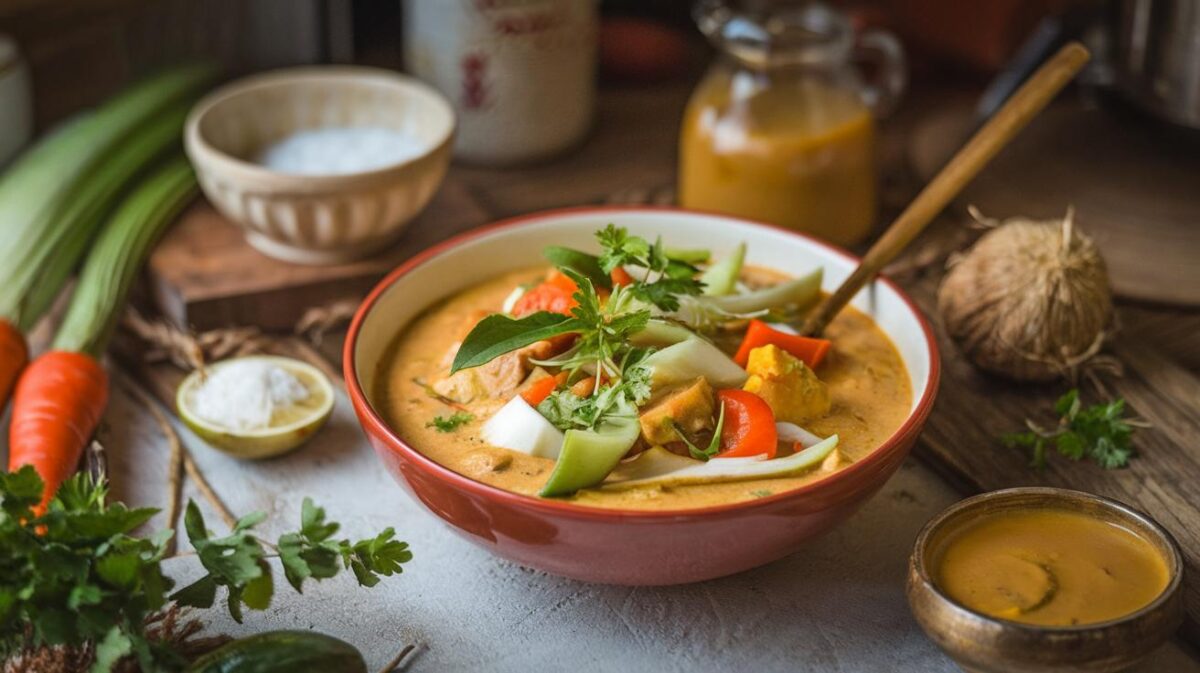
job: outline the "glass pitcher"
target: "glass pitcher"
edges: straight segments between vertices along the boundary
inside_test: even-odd
[[[876,215],[876,182],[875,117],[890,111],[906,84],[903,50],[892,35],[879,31],[856,32],[844,15],[819,2],[787,3],[765,1],[701,0],[694,13],[701,31],[723,52],[694,92],[685,112],[680,143],[679,200],[683,207],[722,212],[786,226],[847,247],[861,242],[870,234]],[[859,76],[855,63],[874,62],[872,83]]]

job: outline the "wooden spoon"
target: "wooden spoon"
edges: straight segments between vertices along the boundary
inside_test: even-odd
[[[924,188],[868,251],[857,268],[834,293],[824,300],[804,324],[801,333],[807,335],[819,335],[834,317],[864,285],[897,256],[1033,117],[1037,115],[1076,74],[1090,58],[1088,50],[1077,42],[1071,42],[1037,70],[971,138]]]

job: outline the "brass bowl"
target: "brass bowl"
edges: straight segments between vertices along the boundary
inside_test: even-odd
[[[1057,488],[1023,487],[990,492],[960,501],[933,518],[919,533],[909,564],[907,595],[914,616],[926,634],[966,671],[982,673],[1038,673],[1043,672],[1086,673],[1123,671],[1141,661],[1173,635],[1183,621],[1182,580],[1182,558],[1173,537],[1149,517],[1117,501],[1087,493]],[[1170,578],[1164,591],[1150,604],[1123,617],[1109,621],[1062,627],[1031,625],[983,615],[954,602],[936,586],[931,574],[932,556],[949,533],[980,517],[1011,509],[1032,509],[1048,507],[1070,510],[1122,526],[1138,534],[1152,544],[1166,561]]]

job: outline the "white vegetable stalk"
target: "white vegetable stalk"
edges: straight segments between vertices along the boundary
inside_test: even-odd
[[[557,460],[564,440],[564,434],[518,395],[511,400],[482,425],[482,437],[488,444],[536,456]]]
[[[773,478],[791,476],[804,472],[818,465],[832,453],[838,444],[838,436],[834,435],[814,445],[784,458],[767,459],[765,454],[751,457],[723,458],[713,458],[706,462],[700,462],[674,454],[661,447],[652,447],[626,466],[622,480],[603,483],[603,488],[615,490],[647,485],[673,485],[730,482],[764,478]]]
[[[776,425],[778,439],[783,442],[798,442],[805,449],[818,444],[825,440],[795,424],[784,422],[777,422]]]

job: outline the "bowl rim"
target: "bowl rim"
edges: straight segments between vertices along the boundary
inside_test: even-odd
[[[915,540],[910,557],[910,567],[915,578],[921,582],[922,587],[961,615],[993,628],[1020,632],[1028,635],[1051,634],[1067,635],[1089,633],[1136,621],[1156,612],[1177,596],[1182,586],[1184,571],[1184,561],[1175,537],[1153,518],[1128,504],[1107,496],[1071,489],[1043,486],[1023,486],[984,492],[953,503],[934,516],[922,527]],[[1044,496],[1062,501],[1085,500],[1137,522],[1164,543],[1170,574],[1167,584],[1155,598],[1141,608],[1109,620],[1062,626],[1032,624],[987,615],[967,607],[944,592],[933,579],[926,561],[934,535],[940,527],[947,525],[956,517],[985,503],[1017,498],[1025,496]],[[1142,536],[1139,531],[1130,531],[1137,535]]]
[[[605,205],[601,206],[577,206],[545,210],[501,219],[457,234],[418,253],[392,271],[376,285],[359,306],[352,320],[343,346],[343,373],[347,391],[365,432],[387,440],[390,449],[399,452],[430,475],[481,497],[497,499],[515,507],[532,508],[546,513],[578,519],[651,522],[732,512],[767,509],[785,500],[803,496],[849,478],[881,463],[917,434],[931,411],[938,389],[941,366],[936,338],[928,321],[912,299],[889,278],[880,274],[876,279],[893,290],[916,319],[923,335],[929,359],[929,370],[924,393],[901,425],[867,456],[839,471],[799,487],[761,498],[695,508],[660,510],[603,508],[515,493],[474,480],[436,462],[411,446],[389,427],[368,401],[358,378],[355,363],[357,341],[366,318],[382,295],[402,277],[432,259],[482,236],[564,216],[588,214],[674,213],[685,216],[712,216],[798,237],[832,255],[856,264],[861,260],[849,252],[808,235],[777,225],[710,211],[653,205]]]
[[[321,189],[337,189],[350,184],[383,179],[437,154],[452,142],[457,126],[457,119],[451,104],[437,89],[414,77],[382,68],[352,65],[325,65],[287,67],[247,76],[228,82],[208,93],[191,108],[185,121],[184,136],[185,150],[194,163],[203,163],[223,173],[231,173],[240,180],[249,180],[255,183],[285,181],[294,188]],[[203,120],[218,106],[235,98],[284,85],[330,81],[339,82],[355,80],[367,81],[410,93],[417,92],[419,97],[431,102],[446,122],[442,131],[422,152],[399,161],[368,170],[345,173],[313,175],[281,172],[232,155],[210,143],[200,129]]]

